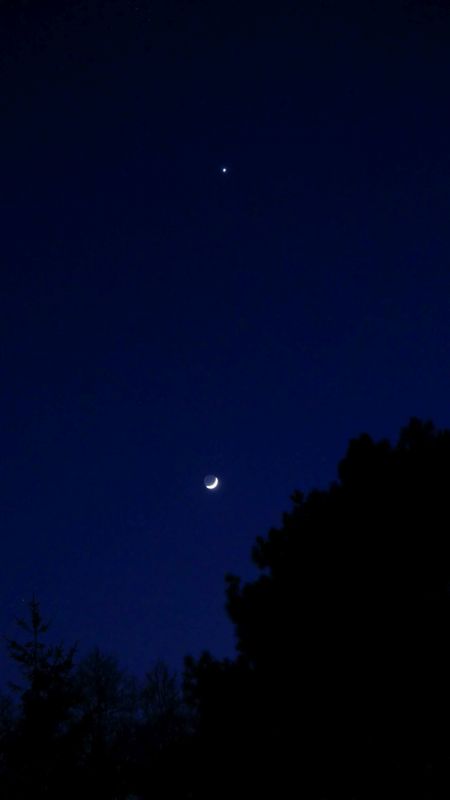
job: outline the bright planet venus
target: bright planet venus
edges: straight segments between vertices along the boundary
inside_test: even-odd
[[[204,479],[204,483],[205,487],[209,490],[213,490],[217,488],[219,484],[219,480],[217,476],[213,475],[207,475]]]

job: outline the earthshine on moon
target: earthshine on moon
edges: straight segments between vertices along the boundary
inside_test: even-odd
[[[205,487],[209,490],[213,490],[217,488],[219,484],[219,479],[214,475],[207,475],[204,479],[204,483]]]

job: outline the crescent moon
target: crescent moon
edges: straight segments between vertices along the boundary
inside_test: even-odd
[[[213,483],[209,484],[206,484],[206,488],[210,490],[211,490],[215,489],[218,485],[219,482],[217,477],[215,477]]]

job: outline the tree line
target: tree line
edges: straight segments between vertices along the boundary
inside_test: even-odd
[[[21,680],[0,696],[0,797],[8,799],[93,797],[108,800],[145,800],[149,798],[286,798],[297,795],[318,800],[346,797],[354,800],[407,797],[429,799],[450,796],[450,432],[413,417],[393,444],[364,434],[351,440],[338,468],[338,478],[327,489],[293,493],[291,510],[283,515],[281,525],[256,540],[251,556],[260,574],[247,584],[231,574],[226,577],[226,608],[236,635],[236,656],[219,660],[206,651],[198,660],[187,656],[180,681],[162,661],[155,664],[141,682],[124,672],[116,658],[97,649],[79,660],[75,648],[46,643],[47,626],[36,597],[29,602],[27,618],[18,620],[18,637],[6,640],[7,653],[18,664]]]

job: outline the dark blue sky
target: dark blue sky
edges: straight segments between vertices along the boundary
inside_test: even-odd
[[[279,522],[293,490],[328,485],[350,438],[364,431],[393,438],[413,414],[450,427],[450,150],[450,13],[436,2],[337,3],[130,2],[14,2],[2,4],[0,120],[1,161],[0,404],[0,630],[10,635],[27,599],[35,592],[58,637],[115,652],[125,666],[140,674],[158,657],[179,669],[184,655],[210,648],[217,656],[232,654],[233,632],[224,612],[224,573],[251,576],[250,551],[255,538]],[[202,480],[210,471],[223,479],[221,492],[208,494]]]

